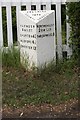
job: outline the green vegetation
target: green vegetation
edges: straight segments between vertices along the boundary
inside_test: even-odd
[[[72,46],[75,59],[77,58],[79,67],[80,65],[80,2],[71,2],[73,3],[69,2],[71,3],[67,3],[67,9],[68,7],[67,12],[67,13],[69,17],[69,21],[68,21],[70,24],[71,28],[70,41],[71,46]]]
[[[3,30],[3,34],[4,46],[8,46],[8,43],[7,40],[8,42],[7,37],[7,20],[6,11],[6,7],[3,7],[2,10],[2,16]],[[12,18],[12,24],[13,36],[13,40],[15,44],[17,40],[17,32],[16,19],[16,7],[14,5],[12,8],[11,6]]]
[[[7,67],[11,67],[9,66],[13,67],[17,67],[16,68],[18,67],[19,69],[20,65],[20,56],[19,49],[15,49],[14,47],[11,49],[7,49],[5,53],[5,49],[3,50],[2,57],[2,64]]]
[[[33,69],[32,71],[28,70],[25,70],[20,64],[19,56],[19,52],[15,50],[12,51],[7,52],[9,53],[3,53],[2,58],[3,56],[3,71],[2,75],[3,85],[3,106],[6,105],[12,107],[21,107],[26,105],[27,104],[41,104],[46,103],[55,104],[59,104],[67,100],[69,100],[72,98],[78,98],[78,75],[76,71],[77,71],[76,64],[76,62],[72,60],[68,60],[63,62],[58,62],[55,66],[53,62],[51,63],[46,67],[46,66],[42,69],[38,69],[37,74]]]
[[[2,74],[3,86],[3,106],[8,105],[6,106],[15,107],[22,107],[26,105],[27,104],[42,104],[46,103],[53,104],[59,104],[66,101],[71,99],[74,98],[78,99],[79,82],[78,82],[80,75],[79,76],[80,70],[80,66],[79,68],[80,60],[80,36],[80,28],[79,30],[80,24],[80,7],[79,3],[67,3],[68,10],[67,13],[69,16],[69,22],[72,28],[70,40],[71,40],[71,44],[73,48],[73,52],[75,53],[69,60],[59,61],[58,60],[56,66],[53,61],[47,66],[46,66],[43,68],[37,69],[37,73],[35,70],[35,66],[31,71],[29,69],[25,70],[21,64],[20,63],[20,56],[19,51],[14,49],[10,50],[6,53],[3,51],[2,56],[2,64],[3,70]],[[61,34],[63,34],[63,36],[65,36],[65,32]],[[62,38],[65,39],[65,38],[66,37]]]

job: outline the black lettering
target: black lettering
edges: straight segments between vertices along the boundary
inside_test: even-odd
[[[36,50],[36,48],[37,47],[33,46],[33,50]]]
[[[33,29],[35,27],[33,24]]]

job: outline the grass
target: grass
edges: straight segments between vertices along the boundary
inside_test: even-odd
[[[21,107],[26,105],[27,104],[42,104],[46,103],[51,104],[59,104],[63,102],[72,98],[78,98],[78,74],[79,73],[75,72],[75,64],[73,60],[69,60],[62,62],[57,63],[55,66],[53,62],[51,63],[46,67],[46,66],[42,69],[38,69],[38,70],[37,74],[34,70],[32,71],[26,70],[21,66],[19,56],[19,52],[15,50],[12,51],[7,52],[9,53],[3,53],[2,58],[3,56],[3,71],[2,75],[3,89],[3,106],[6,105],[12,107]]]
[[[14,47],[11,49],[7,49],[7,52],[4,51],[6,50],[3,51],[2,56],[2,65],[6,66],[7,67],[16,67],[14,68],[20,67],[20,54],[18,49],[15,49]]]

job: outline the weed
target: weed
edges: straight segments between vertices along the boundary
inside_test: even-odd
[[[72,59],[64,61],[65,62],[60,61],[56,64],[55,65],[53,60],[50,64],[46,65],[42,68],[36,69],[38,68],[33,67],[32,71],[28,70],[24,70],[26,69],[22,67],[20,63],[19,51],[12,50],[14,51],[8,51],[8,53],[4,53],[3,51],[3,71],[2,75],[3,85],[3,107],[5,104],[12,107],[21,107],[25,105],[26,104],[40,104],[45,103],[56,104],[60,104],[60,103],[70,99],[73,98],[77,98],[78,96],[78,75],[74,70],[74,68],[76,64],[76,62]],[[34,71],[37,69],[37,72]],[[4,67],[5,66],[7,67]]]
[[[8,67],[12,66],[10,67],[16,67],[16,68],[20,66],[20,55],[19,50],[13,47],[12,49],[8,49],[8,51],[6,53],[3,49],[2,56],[2,65]]]

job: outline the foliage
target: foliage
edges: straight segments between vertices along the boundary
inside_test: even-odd
[[[69,44],[71,44],[73,48],[73,52],[75,56],[75,58],[78,58],[78,63],[80,60],[80,2],[71,2],[73,3],[69,2],[71,3],[67,3],[67,9],[68,7],[67,12],[67,13],[69,17],[69,21],[68,21],[70,24],[71,28],[71,32],[70,37],[71,43]]]
[[[20,54],[18,49],[15,49],[14,47],[11,49],[7,49],[5,53],[5,50],[3,50],[2,55],[2,62],[3,66],[10,67],[10,66],[13,67],[20,67]]]
[[[38,69],[37,73],[33,71],[35,70],[33,69],[32,71],[28,70],[25,70],[20,64],[18,51],[14,49],[15,50],[11,51],[10,50],[6,53],[3,53],[2,62],[3,60],[3,71],[2,75],[3,85],[3,106],[7,105],[8,106],[18,108],[16,107],[21,107],[26,105],[27,104],[42,104],[46,103],[53,104],[59,104],[63,102],[72,98],[77,98],[78,96],[78,76],[76,71],[75,73],[75,67],[76,63],[71,60],[66,61],[62,62],[63,61],[56,63],[58,64],[54,64],[54,62],[52,62],[43,68]],[[6,94],[7,93],[9,94]]]
[[[7,22],[6,9],[4,6],[2,9],[2,13],[3,27],[3,34],[4,42],[4,46],[7,46]],[[16,29],[17,31],[16,22],[16,10],[15,6],[13,7],[11,7],[12,19],[12,23],[13,35],[14,43],[16,41],[17,37]]]

